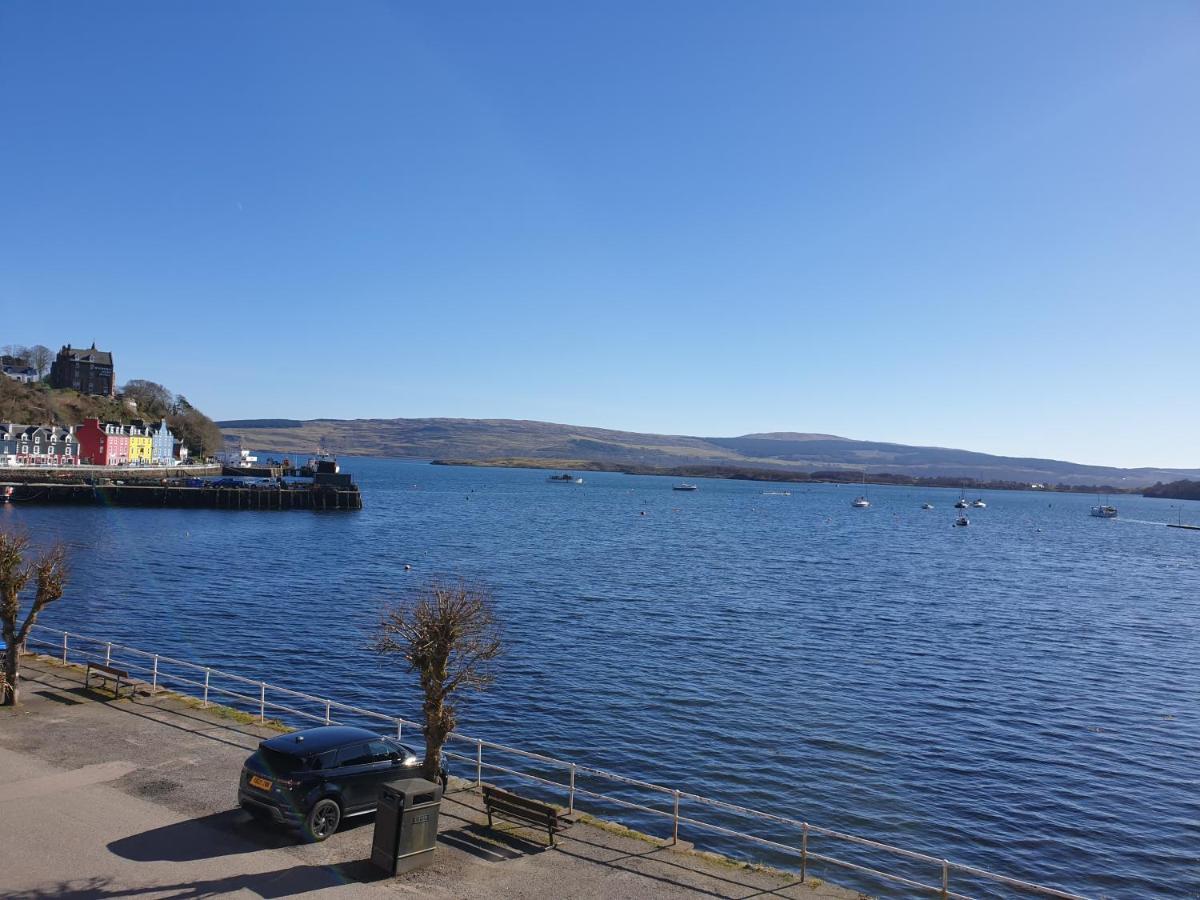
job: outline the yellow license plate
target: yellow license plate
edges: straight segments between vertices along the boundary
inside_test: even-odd
[[[255,775],[249,779],[249,783],[253,786],[261,790],[268,791],[272,788],[272,782],[259,776]]]

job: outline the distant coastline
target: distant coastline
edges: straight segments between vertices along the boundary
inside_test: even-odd
[[[433,459],[432,465],[476,467],[496,467],[572,471],[611,472],[633,475],[649,475],[688,478],[714,478],[790,484],[815,483],[858,484],[864,473],[847,470],[800,472],[730,466],[690,465],[659,467],[644,465],[628,465],[582,460],[548,460],[528,458],[500,458],[484,460]],[[968,478],[936,476],[913,476],[890,473],[868,473],[864,475],[867,484],[986,490],[1121,494],[1140,494],[1142,489],[1121,488],[1105,485],[1078,485],[1048,484],[1035,489],[1028,483],[1006,481],[985,481]]]

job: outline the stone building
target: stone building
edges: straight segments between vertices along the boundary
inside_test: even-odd
[[[70,344],[63,347],[51,366],[50,381],[52,387],[73,389],[88,395],[114,396],[116,386],[112,352],[97,350],[94,343],[89,349],[72,348]]]

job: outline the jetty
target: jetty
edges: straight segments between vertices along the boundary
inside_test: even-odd
[[[357,485],[334,485],[305,482],[286,482],[231,484],[233,478],[196,485],[134,481],[97,483],[21,483],[9,485],[0,481],[0,494],[6,493],[10,504],[61,504],[173,508],[198,508],[240,510],[291,510],[342,511],[362,509],[362,499]]]

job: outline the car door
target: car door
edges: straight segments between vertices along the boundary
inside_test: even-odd
[[[376,807],[380,785],[394,775],[392,760],[394,751],[381,738],[356,743],[340,749],[338,753],[338,779],[346,807],[345,812],[352,814]]]

